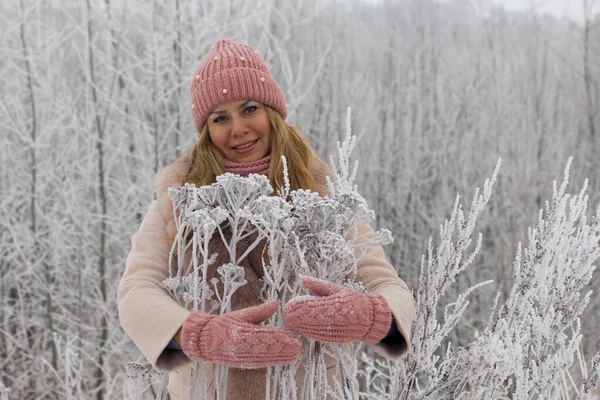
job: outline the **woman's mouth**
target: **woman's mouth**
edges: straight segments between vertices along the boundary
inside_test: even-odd
[[[258,141],[258,139],[255,140],[232,148],[234,150],[239,153],[244,153],[250,151]]]

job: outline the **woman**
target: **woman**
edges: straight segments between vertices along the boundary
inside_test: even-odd
[[[200,135],[194,147],[174,163],[164,168],[156,177],[156,199],[151,205],[138,231],[132,238],[132,247],[118,291],[119,313],[122,326],[155,369],[170,372],[169,392],[172,399],[189,398],[189,370],[192,360],[203,360],[207,366],[221,364],[229,366],[227,399],[264,397],[266,366],[291,364],[299,357],[302,337],[329,343],[345,343],[359,340],[372,345],[377,352],[389,358],[400,358],[407,352],[414,307],[412,295],[386,259],[380,246],[369,245],[359,264],[356,280],[363,283],[369,293],[363,293],[315,279],[304,278],[301,283],[316,296],[291,299],[283,309],[284,328],[263,327],[259,325],[277,310],[277,302],[261,304],[259,294],[261,273],[251,255],[242,263],[248,283],[234,294],[231,313],[218,315],[190,312],[169,296],[161,284],[168,276],[169,255],[176,233],[173,206],[166,189],[187,182],[200,186],[211,184],[220,173],[231,172],[245,176],[251,173],[266,174],[275,190],[284,188],[281,155],[287,159],[291,189],[311,189],[323,195],[327,193],[325,177],[329,170],[314,154],[296,129],[284,122],[287,110],[283,93],[259,54],[250,47],[228,40],[217,41],[201,62],[191,84],[192,113],[195,126]],[[371,227],[362,226],[356,241],[364,243],[375,236]],[[327,328],[315,321],[315,316],[327,316]]]

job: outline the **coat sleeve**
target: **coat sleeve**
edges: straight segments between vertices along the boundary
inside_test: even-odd
[[[387,300],[403,340],[393,344],[380,342],[372,347],[378,354],[391,359],[399,359],[407,354],[410,348],[410,335],[414,314],[415,303],[412,294],[403,280],[399,278],[396,271],[387,260],[381,245],[367,245],[358,265],[356,281],[362,282],[369,291],[380,294]],[[373,230],[368,224],[358,228],[358,235],[354,242],[356,244],[366,243],[376,236]],[[358,258],[361,254],[357,248],[356,255]]]
[[[138,231],[131,239],[131,250],[127,258],[125,271],[118,288],[118,308],[120,321],[123,328],[154,368],[160,371],[171,371],[181,368],[191,362],[182,351],[166,348],[189,314],[187,310],[176,302],[163,287],[161,282],[168,277],[169,257],[173,239],[166,234],[166,224],[158,209],[157,201],[153,201]]]

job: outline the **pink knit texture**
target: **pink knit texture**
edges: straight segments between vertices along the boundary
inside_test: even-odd
[[[238,368],[260,368],[277,365],[290,364],[298,358],[301,348],[301,343],[294,333],[282,328],[263,327],[258,324],[266,320],[278,310],[278,301],[272,301],[264,304],[221,315],[211,315],[197,311],[190,314],[184,323],[181,336],[182,348],[185,354],[190,358]]]
[[[243,177],[246,177],[250,174],[254,174],[267,175],[269,166],[270,159],[270,155],[263,158],[253,162],[245,163],[240,163],[231,161],[227,159],[224,159],[225,172],[237,174]]]
[[[302,285],[318,296],[301,296],[288,302],[283,311],[283,319],[284,325],[306,337],[320,341],[327,342],[341,343],[359,340],[369,344],[375,344],[381,341],[390,329],[392,315],[389,305],[382,295],[371,293],[361,293],[350,288],[309,277],[302,277]]]
[[[259,53],[249,46],[229,40],[223,39],[216,42],[201,61],[199,66],[191,81],[191,89],[192,113],[195,126],[198,132],[201,133],[209,114],[219,105],[235,100],[249,99],[258,101],[277,110],[285,120],[287,113],[287,107],[283,93]]]

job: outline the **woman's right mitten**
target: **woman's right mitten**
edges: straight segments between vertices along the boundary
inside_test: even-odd
[[[190,314],[184,323],[181,336],[182,348],[185,354],[190,358],[238,368],[260,368],[285,364],[290,364],[298,358],[301,348],[301,343],[295,333],[283,328],[265,327],[258,325],[267,319],[278,310],[278,301],[272,301],[261,305],[240,310],[222,315],[211,315],[197,311]]]

